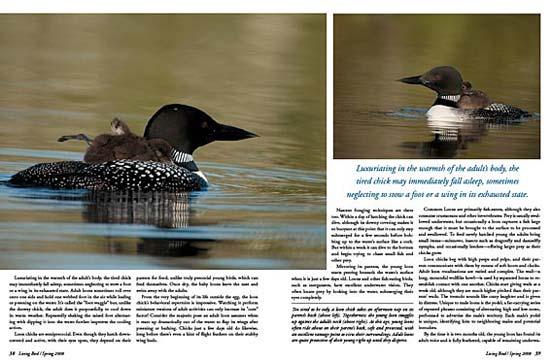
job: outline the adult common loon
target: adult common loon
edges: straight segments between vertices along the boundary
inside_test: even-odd
[[[492,102],[484,92],[477,90],[473,90],[470,82],[464,82],[459,71],[450,66],[438,66],[421,75],[413,76],[399,79],[400,82],[411,84],[419,84],[433,90],[437,93],[437,98],[426,114],[429,119],[435,118],[446,117],[466,118],[488,120],[495,120],[518,119],[522,117],[529,116],[528,112],[516,107]]]
[[[165,191],[190,191],[204,189],[208,182],[193,160],[192,154],[199,147],[215,141],[233,141],[256,137],[257,135],[239,128],[219,123],[204,112],[194,107],[178,104],[170,104],[162,107],[151,117],[145,129],[144,136],[145,140],[160,139],[166,141],[172,147],[171,152],[172,163],[163,163],[150,160],[135,160],[119,159],[96,163],[77,161],[66,161],[38,164],[19,172],[11,177],[10,183],[14,185],[29,186],[42,186],[63,189],[120,190]]]
[[[111,134],[102,134],[96,137],[92,140],[86,134],[66,135],[59,138],[57,142],[63,142],[72,139],[83,140],[90,144],[84,156],[84,162],[89,163],[100,163],[115,160],[125,159],[130,160],[153,161],[159,162],[172,163],[171,154],[173,149],[168,142],[162,139],[147,139],[133,133],[125,122],[115,117],[111,123]]]

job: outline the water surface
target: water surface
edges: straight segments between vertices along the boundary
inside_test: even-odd
[[[540,158],[540,19],[538,15],[473,15],[336,15],[334,23],[334,83],[334,158],[340,158]],[[435,93],[425,87],[400,83],[397,79],[421,74],[438,65],[452,65],[462,73],[464,79],[470,81],[476,89],[484,90],[493,101],[519,107],[531,113],[532,117],[525,122],[469,122],[454,130],[455,141],[449,133],[439,140],[435,140],[435,126],[428,123],[423,115],[435,100]],[[444,125],[448,131],[451,125]]]
[[[194,152],[194,158],[211,183],[209,191],[189,193],[98,193],[9,187],[5,182],[0,185],[0,267],[4,269],[215,268],[268,269],[324,268],[325,261],[325,17],[318,15],[2,15],[0,19],[0,81],[3,91],[0,95],[0,180],[6,181],[11,174],[39,162],[82,158],[86,145],[78,142],[56,143],[60,135],[82,132],[91,135],[107,132],[112,118],[117,116],[126,121],[135,132],[142,133],[147,120],[162,104],[183,103],[203,109],[218,121],[249,130],[262,137],[238,142],[216,142]]]

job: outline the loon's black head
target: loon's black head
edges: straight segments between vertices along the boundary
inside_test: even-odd
[[[461,74],[454,68],[450,66],[438,66],[421,75],[403,78],[398,81],[409,84],[421,84],[437,92],[441,96],[449,96],[462,94],[462,90],[463,82]]]
[[[218,123],[206,113],[196,108],[190,106],[178,104],[172,104],[161,107],[149,120],[144,132],[144,137],[148,139],[158,138],[166,141],[177,150],[183,152],[190,154],[199,147],[215,141],[233,141],[256,137],[257,135],[242,129],[235,127]]]

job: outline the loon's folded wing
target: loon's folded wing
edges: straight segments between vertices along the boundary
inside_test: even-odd
[[[91,165],[82,172],[83,176],[96,179],[101,179],[103,183],[97,185],[93,184],[85,188],[108,190],[132,190],[155,191],[189,191],[200,190],[206,186],[201,177],[190,171],[185,168],[170,164],[151,161],[125,160],[117,160]]]
[[[60,162],[40,163],[32,166],[13,175],[10,180],[10,183],[14,185],[27,186],[57,187],[61,175],[72,174],[80,172],[90,165],[81,161],[62,161]]]
[[[515,107],[498,103],[492,103],[492,104],[484,108],[473,110],[470,115],[475,118],[485,120],[497,120],[501,121],[508,120],[514,121],[526,117],[530,116],[530,113],[522,109]]]

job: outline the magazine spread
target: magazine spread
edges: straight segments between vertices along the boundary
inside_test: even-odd
[[[0,71],[3,93],[0,97],[0,309],[2,361],[68,361],[184,359],[257,361],[261,359],[324,360],[355,359],[433,361],[549,361],[549,250],[546,241],[548,147],[546,122],[541,123],[541,99],[546,99],[548,73],[540,71],[548,56],[546,5],[533,0],[521,5],[507,0],[499,15],[482,3],[477,15],[467,4],[424,4],[416,11],[406,0],[386,3],[308,5],[304,2],[259,6],[243,3],[232,11],[214,1],[207,10],[196,6],[159,11],[86,8],[65,13],[41,8],[4,9],[0,17]]]

